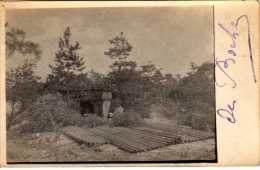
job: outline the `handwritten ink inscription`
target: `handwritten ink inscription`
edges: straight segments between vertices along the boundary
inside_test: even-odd
[[[231,42],[227,48],[225,49],[226,51],[226,56],[222,57],[216,57],[215,60],[215,66],[224,76],[226,78],[224,82],[219,83],[216,79],[216,86],[220,88],[229,88],[233,89],[237,87],[238,85],[236,81],[236,76],[232,75],[231,74],[231,66],[235,67],[236,66],[236,62],[239,58],[238,49],[238,38],[241,36],[239,30],[240,27],[246,27],[246,33],[247,39],[245,42],[248,49],[248,57],[252,74],[252,79],[255,84],[257,82],[254,64],[252,51],[251,36],[250,26],[249,19],[247,15],[242,15],[238,17],[237,17],[235,21],[231,21],[229,26],[228,27],[220,23],[217,24],[219,29],[225,33],[228,37],[230,37]],[[235,103],[237,103],[237,101],[233,99],[231,99],[231,104],[227,104],[227,108],[218,108],[217,111],[217,115],[231,123],[235,123],[236,121],[235,111],[236,111],[235,107]],[[244,23],[244,25],[242,21],[246,21]]]
[[[224,119],[228,120],[230,123],[236,123],[236,119],[234,115],[235,106],[236,102],[236,100],[233,100],[232,104],[230,105],[229,103],[226,108],[223,108],[217,109],[217,114]]]

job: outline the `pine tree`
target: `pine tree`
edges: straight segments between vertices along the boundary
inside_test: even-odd
[[[56,51],[55,61],[54,65],[49,65],[49,68],[50,66],[52,72],[48,77],[47,81],[55,84],[58,85],[58,88],[65,88],[75,80],[78,76],[82,76],[82,72],[85,68],[84,64],[85,64],[84,58],[83,57],[78,55],[77,51],[81,49],[79,42],[75,42],[74,46],[73,44],[72,46],[71,39],[71,32],[69,27],[67,27],[62,38],[60,38],[59,43],[59,48],[57,52]]]
[[[121,32],[119,36],[114,37],[113,39],[109,40],[109,42],[111,45],[111,46],[108,50],[104,52],[104,56],[105,55],[116,61],[111,65],[112,70],[113,69],[117,69],[115,70],[120,71],[124,68],[129,68],[131,69],[136,66],[135,62],[131,61],[126,61],[126,60],[129,56],[132,49],[133,48],[128,41],[124,36],[123,32]]]
[[[7,22],[5,26],[6,32],[6,49],[7,57],[11,57],[12,56],[17,52],[23,55],[23,56],[32,55],[34,56],[33,62],[39,61],[37,60],[40,59],[42,51],[41,50],[39,44],[36,43],[26,38],[26,34],[23,30],[16,28],[10,27]]]
[[[12,56],[13,58],[22,57],[22,61],[17,67],[13,67],[7,70],[6,75],[6,99],[8,104],[10,104],[10,112],[6,116],[6,122],[7,126],[6,127],[8,131],[11,127],[21,123],[21,121],[26,117],[26,113],[31,109],[32,102],[38,97],[41,89],[41,85],[39,81],[40,77],[37,76],[34,71],[36,65],[41,56],[41,52],[40,45],[28,39],[25,32],[22,30],[17,28],[11,27],[6,22],[6,37],[5,35],[6,41],[6,55],[7,53],[6,59],[9,60]]]

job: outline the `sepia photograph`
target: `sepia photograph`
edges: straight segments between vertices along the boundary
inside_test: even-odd
[[[194,6],[185,6],[180,5],[167,7],[126,7],[70,8],[26,9],[7,9],[5,14],[6,48],[6,134],[7,162],[11,164],[20,163],[130,163],[152,163],[157,162],[174,163],[217,162],[215,80],[214,47],[214,13],[212,5]]]

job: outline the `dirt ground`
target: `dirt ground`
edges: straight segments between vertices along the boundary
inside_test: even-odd
[[[13,133],[8,133],[7,138],[7,156],[8,162],[67,162],[65,161],[73,162],[106,161],[139,161],[182,160],[215,160],[215,143],[214,139],[210,139],[202,141],[175,145],[166,146],[161,148],[150,151],[139,153],[129,153],[119,149],[113,145],[107,144],[90,148],[83,144],[76,143],[72,140],[61,134],[49,133],[34,134],[26,135],[21,136],[21,135]]]

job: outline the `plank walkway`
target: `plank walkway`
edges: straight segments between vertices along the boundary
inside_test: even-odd
[[[158,148],[169,145],[191,142],[195,141],[202,140],[215,137],[214,135],[206,132],[201,131],[183,127],[171,126],[160,125],[152,127],[148,125],[149,126],[131,128],[123,127],[115,127],[111,128],[107,127],[100,127],[84,129],[77,127],[70,126],[63,129],[62,130],[63,133],[73,139],[79,142],[87,144],[89,146],[94,146],[101,145],[106,143],[110,143],[125,151],[132,153],[149,151]]]
[[[98,127],[99,128],[94,128],[92,131],[93,133],[102,137],[109,141],[112,144],[125,151],[133,153],[139,152],[143,152],[155,149],[163,146],[181,143],[181,139],[180,137],[173,134],[164,133],[160,133],[160,134],[155,131],[151,130],[148,131],[146,128],[134,128],[116,127],[112,128]]]

